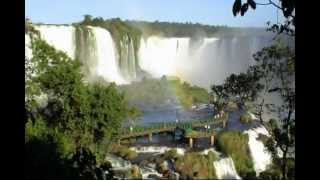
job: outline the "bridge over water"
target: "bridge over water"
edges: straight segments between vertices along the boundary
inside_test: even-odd
[[[226,126],[226,119],[228,119],[228,114],[222,115],[224,116],[214,118],[210,118],[202,120],[196,120],[185,122],[171,122],[155,123],[150,126],[145,126],[137,125],[129,127],[123,128],[119,140],[119,144],[121,139],[136,138],[136,137],[147,136],[149,137],[149,142],[153,141],[152,140],[152,134],[155,134],[163,132],[170,132],[174,133],[178,129],[182,130],[184,137],[189,139],[189,146],[192,147],[193,145],[193,139],[196,138],[211,137],[211,146],[214,142],[214,137],[217,131],[218,131]],[[210,126],[211,128],[204,131],[195,131],[194,128],[201,127],[207,127]]]

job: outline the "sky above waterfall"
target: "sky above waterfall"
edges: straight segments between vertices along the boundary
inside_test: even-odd
[[[267,21],[276,22],[277,20],[277,12],[276,8],[269,6],[257,6],[256,12],[249,9],[245,16],[241,17],[241,16],[234,17],[232,13],[232,7],[234,0],[25,0],[25,16],[29,18],[34,22],[38,22],[56,24],[67,24],[79,21],[83,19],[83,15],[89,14],[95,17],[99,16],[105,18],[105,19],[118,17],[124,20],[140,20],[153,21],[188,22],[215,25],[221,25],[247,27],[265,27]],[[268,0],[257,0],[257,2],[263,2]],[[281,14],[279,11],[279,19]]]

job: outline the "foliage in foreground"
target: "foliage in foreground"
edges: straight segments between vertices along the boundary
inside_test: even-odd
[[[123,121],[127,116],[131,114],[123,95],[116,88],[115,84],[111,84],[107,85],[98,83],[90,84],[83,83],[83,75],[81,74],[79,61],[70,59],[65,53],[56,50],[44,41],[38,38],[32,38],[31,48],[34,56],[30,59],[26,59],[26,96],[25,103],[27,115],[25,137],[26,146],[28,147],[26,152],[28,156],[27,161],[30,165],[26,175],[30,179],[45,179],[51,176],[55,179],[74,179],[73,175],[67,174],[74,172],[68,169],[78,168],[77,174],[79,178],[90,179],[100,179],[96,176],[106,176],[99,168],[104,165],[104,157],[108,151],[109,145],[117,136]],[[82,167],[76,162],[85,160],[82,156],[87,158],[88,162],[83,162],[85,167]],[[46,97],[40,104],[39,97],[42,93]],[[59,167],[67,169],[59,171]],[[41,174],[37,172],[40,168]]]

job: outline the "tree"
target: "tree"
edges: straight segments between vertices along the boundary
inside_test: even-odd
[[[272,6],[280,10],[281,10],[283,15],[286,19],[284,22],[280,23],[273,24],[268,30],[279,33],[285,33],[292,36],[295,36],[295,0],[279,0],[277,4],[274,0],[266,0],[266,3],[259,3],[254,0],[247,0],[247,2],[242,4],[242,0],[235,0],[232,10],[234,16],[236,16],[240,13],[242,17],[245,13],[246,13],[250,6],[253,10],[255,10],[257,5],[260,6]],[[270,25],[270,22],[267,22],[268,25]]]
[[[254,102],[252,103],[256,108],[256,113],[260,119],[261,123],[265,124],[271,136],[267,142],[268,149],[272,152],[274,161],[281,170],[282,178],[285,179],[289,178],[289,164],[291,156],[294,155],[295,135],[295,120],[294,116],[295,110],[295,88],[294,84],[295,72],[295,55],[290,48],[280,43],[277,43],[269,47],[264,48],[253,56],[257,64],[250,68],[245,74],[235,75],[228,77],[223,85],[218,86],[214,86],[213,90],[217,91],[220,96],[225,97],[230,100],[233,95],[237,101],[241,103],[244,108],[248,108],[244,104],[245,101]],[[266,104],[264,99],[273,94],[278,95],[282,103],[271,102]],[[263,114],[267,114],[275,112],[277,119],[273,120],[264,119]],[[278,158],[278,149],[280,149],[282,156]],[[261,102],[257,102],[257,97],[260,97]],[[276,123],[278,121],[281,123]]]
[[[281,97],[282,104],[277,106],[273,103],[269,104],[265,104],[264,97],[257,108],[257,113],[261,122],[264,122],[262,115],[265,113],[263,107],[266,106],[269,110],[278,112],[278,118],[282,124],[275,123],[275,120],[270,120],[267,127],[272,137],[268,141],[268,149],[272,152],[276,165],[280,166],[282,177],[283,179],[294,178],[294,173],[291,173],[294,168],[294,163],[291,163],[291,158],[287,154],[294,154],[295,136],[295,120],[294,116],[295,108],[295,89],[294,85],[295,71],[295,55],[290,48],[284,46],[275,45],[265,48],[259,52],[254,57],[257,62],[257,72],[262,73],[262,80],[266,86],[264,89],[262,94],[277,94]],[[295,37],[295,0],[279,0],[279,3],[276,3],[272,0],[270,0],[266,3],[257,3],[253,0],[247,0],[247,3],[242,4],[240,0],[235,0],[232,11],[235,17],[239,12],[243,16],[248,9],[249,5],[252,9],[256,9],[256,5],[265,6],[272,6],[282,11],[283,16],[285,17],[285,22],[274,24],[266,30],[276,32],[279,34],[283,33]],[[283,157],[277,159],[277,151],[279,147]],[[268,21],[268,26],[271,24]]]
[[[267,88],[263,91],[269,94],[278,94],[281,99],[281,104],[270,103],[265,105],[269,110],[278,112],[278,118],[280,121],[280,126],[273,121],[269,121],[268,127],[272,138],[268,142],[268,148],[273,154],[276,159],[279,148],[282,153],[282,156],[279,162],[284,180],[288,178],[288,162],[291,156],[294,155],[295,135],[295,120],[294,116],[295,110],[295,88],[294,84],[295,74],[295,56],[291,49],[280,44],[277,44],[263,49],[254,56],[257,63],[257,70],[261,73],[265,80],[264,82]],[[262,116],[260,116],[261,122],[266,122],[262,120]],[[260,114],[264,113],[261,108]],[[263,105],[262,101],[261,105]]]
[[[220,112],[224,109],[225,109],[227,105],[230,101],[234,101],[238,104],[240,109],[243,110],[245,107],[246,102],[252,102],[258,97],[258,93],[263,87],[261,83],[259,83],[259,78],[260,80],[259,74],[255,72],[252,66],[246,73],[234,74],[232,74],[228,77],[226,79],[222,85],[215,85],[211,86],[212,94],[214,97],[213,103],[215,106],[217,111]]]
[[[212,90],[211,95],[212,99],[211,103],[214,104],[215,111],[221,114],[221,113],[226,107],[229,101],[230,96],[229,95],[225,90],[225,87],[222,85],[212,85],[211,90]]]
[[[225,92],[229,94],[230,97],[234,97],[235,101],[239,104],[240,109],[246,108],[245,107],[245,103],[255,101],[258,95],[258,92],[263,88],[262,84],[259,83],[259,78],[260,80],[259,74],[254,71],[253,72],[253,68],[249,68],[249,70],[245,73],[241,73],[237,75],[233,74],[226,78],[224,85],[225,91]]]
[[[90,15],[84,15],[84,19],[82,23],[86,25],[90,23],[92,20],[92,16]]]

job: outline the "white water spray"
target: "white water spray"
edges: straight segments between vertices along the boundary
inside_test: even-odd
[[[272,159],[270,152],[268,152],[262,141],[257,140],[259,134],[267,135],[265,136],[270,136],[268,132],[265,128],[266,127],[261,126],[261,127],[256,128],[245,131],[246,135],[247,133],[249,137],[249,141],[248,143],[250,150],[252,159],[254,164],[254,168],[258,176],[262,171],[266,170],[268,165],[271,164]]]
[[[92,29],[96,39],[97,55],[97,67],[96,72],[98,76],[101,76],[106,80],[110,82],[115,82],[119,84],[123,84],[127,83],[122,77],[120,73],[119,69],[117,65],[115,51],[115,47],[111,36],[109,32],[106,30],[102,28],[96,27],[92,27]]]
[[[73,26],[53,25],[38,25],[34,27],[36,28],[35,29],[39,31],[40,33],[41,38],[46,41],[49,45],[51,45],[57,49],[62,51],[66,53],[70,58],[74,59],[76,45],[75,47],[75,29]]]
[[[164,146],[142,146],[138,147],[130,147],[130,149],[137,152],[138,153],[152,153],[161,154],[165,153],[165,152],[170,150],[175,149],[177,150],[177,154],[182,155],[186,154],[185,153],[185,149],[183,148],[172,148]]]
[[[238,175],[236,170],[232,159],[228,157],[229,158],[221,158],[220,160],[213,162],[216,172],[217,177],[220,179],[241,179],[239,175]]]

